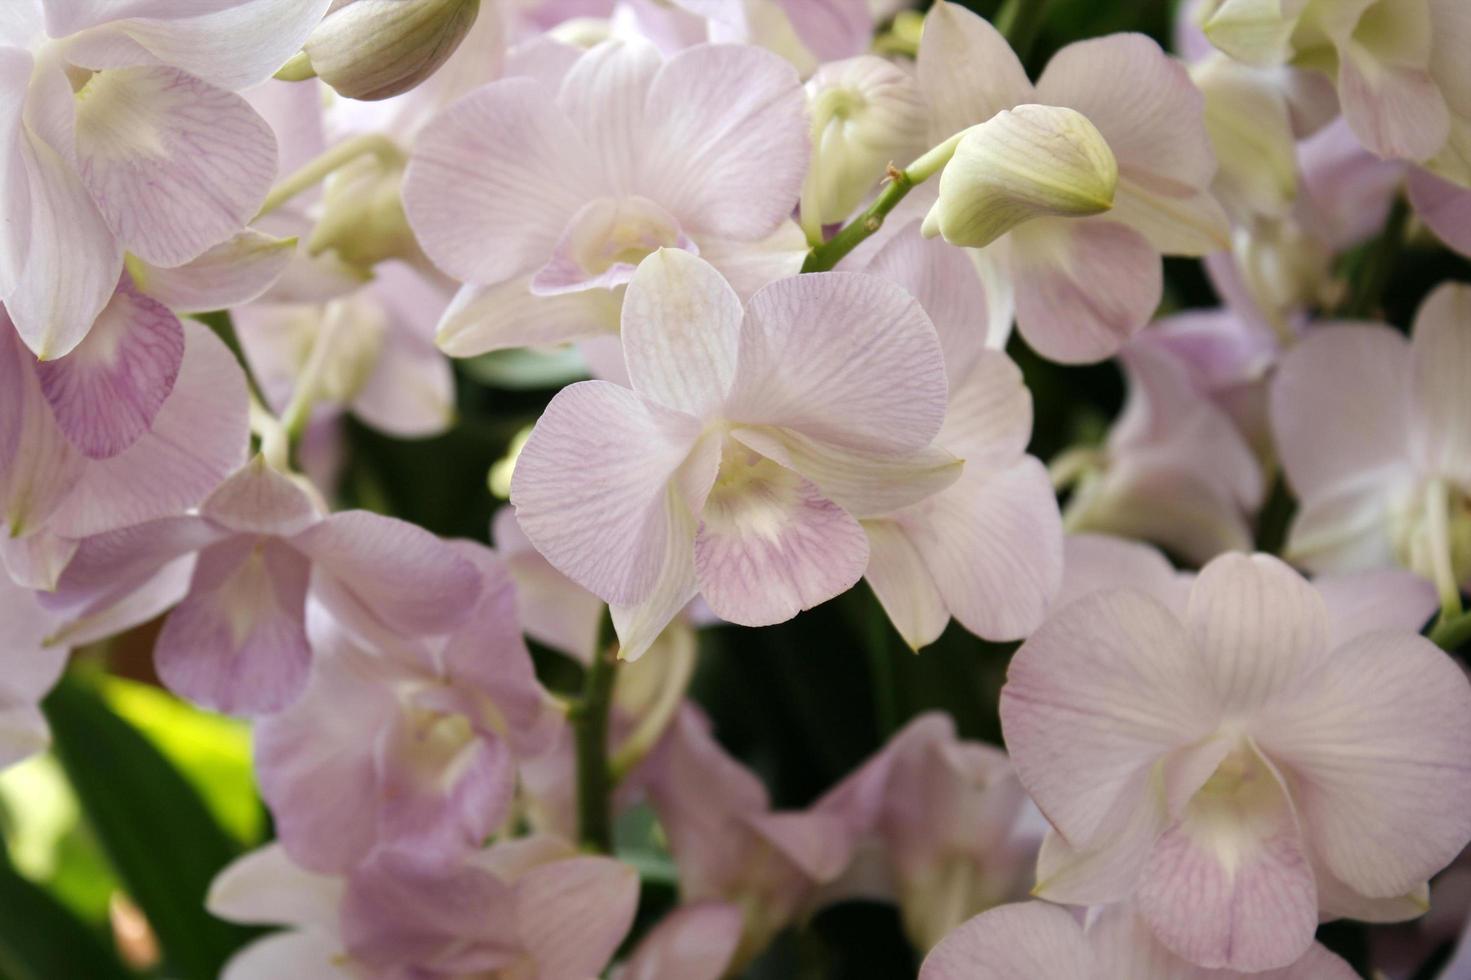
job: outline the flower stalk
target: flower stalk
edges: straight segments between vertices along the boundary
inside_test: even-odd
[[[608,854],[613,850],[611,800],[613,781],[609,763],[608,742],[608,725],[617,672],[617,647],[611,626],[611,616],[607,614],[592,661],[586,671],[582,696],[571,707],[568,717],[573,728],[576,762],[578,829],[580,843],[586,850]]]
[[[381,134],[369,133],[352,138],[332,147],[283,179],[271,189],[256,216],[257,220],[281,207],[291,199],[317,185],[337,170],[366,155],[375,155],[387,165],[402,160],[402,152],[392,140]]]

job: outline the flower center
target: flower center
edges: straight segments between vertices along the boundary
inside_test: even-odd
[[[538,295],[554,295],[596,288],[615,288],[628,282],[640,261],[661,247],[681,248],[698,254],[698,249],[684,233],[677,219],[653,201],[636,195],[620,198],[599,198],[587,204],[569,221],[548,262],[531,279],[531,291]]]

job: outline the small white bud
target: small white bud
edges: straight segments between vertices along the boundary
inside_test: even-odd
[[[343,96],[361,100],[380,100],[406,92],[434,73],[453,54],[474,23],[479,12],[480,0],[348,0],[335,5],[307,40],[303,50],[317,76]]]
[[[991,119],[964,132],[940,177],[939,198],[924,220],[923,233],[928,238],[940,233],[950,244],[982,248],[1025,221],[1044,216],[1083,217],[1111,210],[1118,178],[1117,162],[1106,140],[1084,115],[1066,107],[1024,105],[997,113]]]
[[[401,190],[404,168],[401,162],[384,160],[375,155],[366,155],[335,171],[325,185],[320,216],[306,244],[308,253],[314,255],[333,250],[341,260],[354,267],[367,270],[382,261],[393,258],[412,260],[418,256],[419,249],[403,209]]]

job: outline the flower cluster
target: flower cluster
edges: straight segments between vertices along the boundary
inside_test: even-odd
[[[1471,222],[1471,14],[1460,0],[1195,0],[1180,10],[1173,55],[1144,33],[1109,34],[1063,45],[1028,75],[1044,0],[1008,2],[996,26],[959,4],[810,0],[5,0],[0,36],[0,766],[46,750],[45,701],[74,651],[122,635],[149,637],[158,682],[202,708],[251,719],[256,781],[276,838],[218,873],[207,906],[220,919],[280,928],[235,953],[224,979],[716,980],[736,974],[822,910],[856,899],[894,906],[923,980],[1351,979],[1356,967],[1317,941],[1320,922],[1355,919],[1402,943],[1471,839],[1471,685],[1456,655],[1471,631],[1471,344]],[[1012,652],[1003,687],[988,693],[1005,751],[951,712],[914,710],[872,757],[797,808],[731,749],[695,692],[705,627],[748,639],[856,589],[876,631],[919,651],[959,635],[972,658]],[[433,535],[347,479],[359,426],[398,440],[451,432],[486,379],[557,389],[490,474],[506,504],[483,542]],[[1116,418],[1082,417],[1059,448],[1032,424],[1070,411],[1073,381],[1113,361],[1126,389]],[[1445,245],[1406,307],[1391,310],[1385,285],[1409,232]],[[673,897],[656,903],[621,837],[648,824]],[[1166,274],[1166,260],[1199,259],[1219,305],[1197,309]]]

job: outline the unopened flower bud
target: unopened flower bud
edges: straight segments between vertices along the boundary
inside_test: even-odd
[[[802,223],[812,228],[844,220],[877,187],[890,163],[903,164],[924,149],[925,108],[916,82],[908,73],[881,58],[865,55],[825,65],[805,84],[811,119],[813,155],[802,196]]]
[[[361,100],[380,100],[406,92],[434,73],[455,51],[477,18],[481,0],[346,0],[335,5],[303,46],[315,73],[343,96]]]
[[[963,134],[940,178],[939,198],[924,220],[923,232],[927,238],[939,234],[953,245],[982,248],[1025,221],[1044,216],[1084,217],[1111,210],[1118,177],[1117,162],[1105,139],[1085,116],[1067,107],[1024,105],[1001,112]]]
[[[409,226],[402,203],[401,188],[404,169],[402,163],[383,159],[376,155],[366,155],[333,172],[325,187],[321,215],[307,242],[307,252],[313,256],[333,250],[343,262],[360,269],[370,269],[379,262],[393,258],[412,260],[418,256],[418,245]]]

